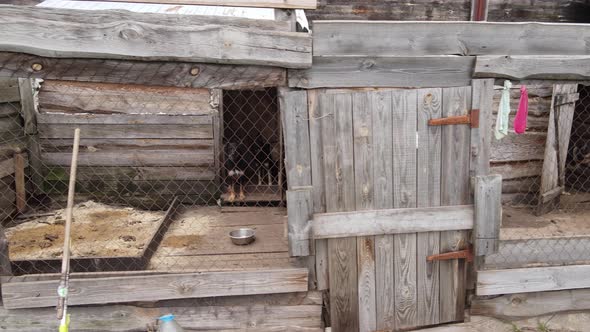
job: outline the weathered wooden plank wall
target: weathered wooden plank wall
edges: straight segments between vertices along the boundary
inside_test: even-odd
[[[467,0],[434,1],[428,0],[417,0],[410,2],[403,0],[385,0],[381,1],[359,0],[318,0],[318,9],[311,11],[306,11],[309,20],[404,20],[427,21],[466,21],[470,20],[471,1]],[[574,22],[585,23],[589,22],[590,5],[583,1],[573,0],[521,0],[517,1],[509,0],[488,0],[488,21],[509,22],[529,21],[552,22]]]
[[[315,191],[317,178],[313,177],[314,164],[321,163],[324,176],[314,200],[326,200],[326,213],[313,215],[319,231],[321,227],[328,227],[322,231],[339,233],[338,238],[328,237],[329,284],[332,328],[339,331],[372,331],[378,329],[402,329],[461,319],[464,299],[464,266],[457,262],[446,262],[446,270],[439,269],[440,263],[428,263],[425,256],[440,252],[443,242],[447,250],[463,248],[466,240],[464,232],[434,232],[394,234],[377,225],[372,225],[372,216],[378,219],[379,211],[362,211],[370,209],[432,207],[469,202],[469,166],[471,158],[470,131],[468,126],[459,126],[455,129],[427,126],[427,120],[446,115],[465,114],[471,106],[471,87],[450,89],[439,89],[313,90],[309,93],[314,123],[310,126],[312,137],[321,125],[321,140],[317,149],[312,155],[312,184]],[[362,236],[349,236],[365,226],[371,228]],[[329,227],[329,218],[334,219],[334,226],[341,220],[346,227]],[[454,201],[450,193],[460,191],[459,198]],[[354,224],[354,218],[361,218],[363,225]],[[443,173],[450,178],[441,183]],[[442,150],[445,144],[449,147],[445,155]],[[448,199],[443,201],[443,191]],[[465,219],[472,220],[472,213]],[[314,235],[316,224],[312,224]]]
[[[79,160],[78,180],[82,191],[104,195],[115,193],[147,196],[151,192],[156,192],[160,195],[203,195],[202,200],[206,201],[219,190],[213,185],[216,179],[215,158],[216,154],[213,133],[213,118],[216,114],[219,101],[219,90],[180,88],[56,81],[44,81],[39,94],[38,131],[42,162],[44,166],[45,188],[55,193],[59,193],[66,188],[71,149],[71,139],[74,128],[81,128],[82,136]]]

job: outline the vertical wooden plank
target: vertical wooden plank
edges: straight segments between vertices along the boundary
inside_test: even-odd
[[[313,213],[320,213],[326,212],[324,176],[324,162],[322,133],[322,122],[329,121],[333,121],[333,117],[324,117],[320,106],[319,97],[321,90],[308,90],[308,112],[310,140],[311,165],[313,204]],[[316,240],[314,249],[316,273],[316,288],[319,290],[324,290],[329,288],[328,255],[327,240]]]
[[[32,192],[39,194],[42,194],[43,174],[43,166],[40,158],[40,150],[37,133],[37,123],[35,101],[35,79],[19,78],[18,81],[21,107],[21,111],[24,121],[24,131],[28,139],[28,150],[29,164],[33,188]]]
[[[224,165],[223,146],[223,91],[220,89],[213,89],[209,92],[211,93],[211,106],[217,110],[216,114],[212,115],[212,120],[214,144],[214,159],[216,174],[215,181],[220,187],[225,174],[221,173],[224,171],[223,163]]]
[[[371,95],[373,147],[374,208],[379,209],[393,208],[393,155],[392,144],[393,140],[391,92],[373,92]],[[376,310],[376,325],[378,330],[395,330],[395,309],[394,265],[394,256],[393,235],[375,236],[375,244]]]
[[[7,276],[12,275],[12,270],[10,261],[9,256],[9,244],[4,231],[4,226],[0,225],[0,276]]]
[[[502,183],[502,176],[497,175],[477,176],[475,180],[474,199],[475,214],[474,235],[475,256],[482,256],[492,254],[497,252],[499,248],[499,237],[501,222],[502,204],[501,206]]]
[[[493,96],[494,92],[493,87],[494,83],[494,79],[478,79],[472,81],[472,109],[479,109],[479,127],[471,129],[471,151],[470,174],[472,178],[476,176],[489,174],[490,166],[490,148],[491,144],[492,112]]]
[[[333,331],[348,331],[355,332],[359,330],[359,312],[357,274],[357,253],[356,238],[344,238],[340,239],[328,239],[330,286],[330,306],[331,326]]]
[[[334,94],[328,102],[326,115],[332,114],[334,122],[323,130],[322,136],[325,152],[324,160],[326,191],[326,204],[327,212],[348,211],[355,209],[353,153],[352,102],[351,94]],[[357,251],[356,238],[328,239],[330,287],[330,299],[332,328],[336,331],[358,331],[359,325],[358,316],[359,312],[358,297],[357,266]],[[324,98],[320,106],[324,107]]]
[[[307,92],[303,90],[292,90],[285,88],[279,88],[279,102],[285,142],[285,158],[288,189],[305,186],[311,186],[310,146],[309,140],[309,136],[307,102]]]
[[[309,256],[310,241],[309,236],[309,230],[308,221],[312,218],[313,210],[313,204],[312,200],[311,187],[305,188],[307,189],[288,190],[286,194],[288,211],[288,230],[289,250],[290,256]]]
[[[558,129],[559,163],[560,161],[559,170],[559,179],[560,185],[565,186],[565,172],[567,156],[568,152],[575,109],[575,103],[562,104],[559,110]],[[565,84],[561,87],[565,95],[577,93],[578,88],[578,84]]]
[[[417,129],[418,133],[417,176],[417,207],[427,207],[440,206],[441,191],[440,186],[441,158],[441,126],[428,126],[428,120],[442,117],[442,89],[424,89],[417,91],[418,115]],[[440,318],[439,297],[439,265],[438,261],[430,262],[426,261],[427,256],[439,253],[440,249],[440,232],[417,233],[417,276],[418,322],[419,326],[437,324]]]
[[[494,90],[494,79],[477,79],[472,81],[472,109],[479,109],[479,124],[478,128],[471,128],[471,150],[470,173],[471,191],[474,187],[474,180],[476,176],[489,174],[490,168],[490,160],[492,133],[492,109]],[[478,258],[472,263],[466,263],[467,271],[466,285],[467,289],[475,289],[476,277],[477,279],[476,271],[482,261]]]
[[[279,102],[285,142],[285,154],[287,181],[289,190],[296,188],[307,187],[311,186],[311,158],[309,138],[307,92],[291,90],[284,88],[279,88]],[[306,196],[310,193],[293,193],[287,195],[289,252],[291,256],[308,256],[310,252],[308,220],[312,213],[311,198]],[[289,205],[290,200],[293,205]]]
[[[334,109],[336,148],[336,191],[337,203],[342,211],[347,211],[354,210],[355,206],[354,177],[353,132],[352,109],[352,96],[349,94],[336,94],[334,97]]]
[[[553,94],[545,150],[538,204],[536,211],[537,215],[545,214],[553,210],[559,206],[561,193],[563,192],[565,179],[565,168],[573,118],[575,108],[573,103],[567,104],[557,105],[556,101],[559,96],[577,92],[577,84],[557,84],[553,86]]]
[[[442,163],[441,176],[441,206],[465,204],[471,202],[469,173],[470,169],[470,127],[466,125],[442,126],[442,150],[441,159]],[[440,261],[440,322],[446,322],[462,320],[465,300],[465,260]],[[471,88],[467,87],[443,88],[443,117],[467,114],[471,106]],[[441,232],[440,252],[454,251],[464,248],[466,239],[464,230]]]
[[[39,142],[38,135],[30,135],[27,137],[27,141],[29,164],[30,177],[33,185],[32,193],[39,194],[43,193],[43,185],[45,170],[41,157],[41,147]],[[82,138],[85,133],[81,132]]]
[[[37,132],[36,114],[34,100],[34,88],[33,90],[34,79],[20,78],[18,80],[20,97],[21,109],[24,121],[24,126],[25,134],[30,135],[35,135]]]
[[[416,207],[416,143],[417,109],[417,95],[415,90],[400,90],[392,92],[393,134],[393,159],[395,163],[393,168],[394,198],[394,208],[403,208]],[[413,327],[417,325],[416,251],[416,233],[394,235],[394,258],[395,314],[396,328],[400,329]]]
[[[353,93],[352,98],[353,112],[354,162],[354,168],[355,198],[356,210],[373,209],[373,185],[372,122],[372,108],[369,93]],[[376,327],[376,306],[375,269],[374,236],[357,237],[358,292],[359,312],[359,331],[364,332],[374,331]]]
[[[372,147],[373,143],[372,136],[372,111],[368,93],[352,93],[353,113],[353,122],[354,126],[353,130],[354,144],[353,150],[354,160],[354,182],[355,188],[354,192],[355,196],[356,210],[362,210],[373,209],[373,169],[372,165],[373,161]]]
[[[359,331],[364,332],[371,332],[376,330],[376,289],[375,266],[375,241],[374,236],[363,236],[357,238],[357,255],[358,277],[358,281]]]
[[[25,176],[25,155],[22,153],[15,153],[14,156],[14,170],[15,182],[16,204],[17,212],[21,213],[26,210],[26,199]]]

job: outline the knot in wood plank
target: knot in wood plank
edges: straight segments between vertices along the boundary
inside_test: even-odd
[[[128,40],[136,40],[142,38],[143,34],[142,30],[143,30],[140,26],[127,24],[126,26],[119,31],[119,35],[121,39]]]

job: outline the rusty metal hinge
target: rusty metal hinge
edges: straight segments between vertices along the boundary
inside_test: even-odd
[[[442,118],[431,119],[428,121],[428,125],[431,126],[452,125],[459,124],[470,124],[471,128],[479,128],[479,109],[472,109],[468,114],[459,116],[453,116]]]
[[[432,261],[436,261],[456,259],[466,259],[467,262],[473,262],[474,257],[471,245],[469,245],[466,249],[444,253],[443,253],[427,256],[427,261],[432,262]]]

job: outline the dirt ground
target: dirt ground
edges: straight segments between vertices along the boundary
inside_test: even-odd
[[[141,255],[144,248],[157,230],[164,212],[156,211],[142,211],[127,207],[116,207],[90,201],[75,205],[73,213],[74,219],[72,226],[72,257],[111,257],[136,256]],[[50,259],[55,259],[61,257],[63,249],[63,239],[65,216],[65,209],[54,211],[54,215],[46,216],[31,220],[11,228],[6,229],[6,235],[9,242],[9,255],[11,260]]]
[[[503,240],[511,240],[536,238],[575,237],[586,236],[590,236],[590,210],[573,212],[566,212],[562,210],[557,210],[541,216],[534,216],[532,208],[503,206],[503,217],[500,238]]]

